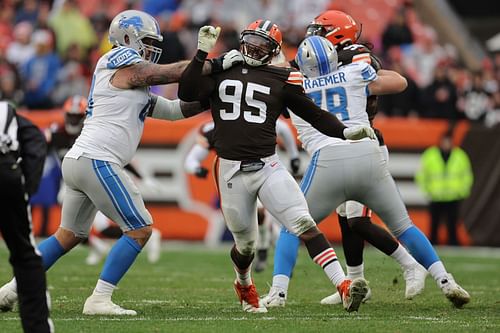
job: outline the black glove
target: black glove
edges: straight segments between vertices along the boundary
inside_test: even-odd
[[[199,178],[201,178],[203,179],[207,177],[208,171],[206,168],[202,167],[197,167],[199,168],[196,168],[194,175]]]
[[[298,172],[300,168],[300,164],[301,162],[299,158],[293,158],[295,159],[291,159],[290,162],[291,169],[293,174],[296,175]]]

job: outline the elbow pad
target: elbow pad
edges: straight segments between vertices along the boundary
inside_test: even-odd
[[[154,106],[150,112],[149,116],[156,119],[175,120],[183,119],[185,118],[182,112],[179,99],[174,100],[170,100],[165,98],[161,96],[154,96],[156,102]]]

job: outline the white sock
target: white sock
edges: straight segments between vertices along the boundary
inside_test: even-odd
[[[438,261],[434,263],[428,268],[429,272],[434,279],[438,284],[439,286],[439,283],[442,279],[447,277],[447,272],[442,262],[443,261]]]
[[[346,278],[345,274],[338,260],[337,260],[333,262],[324,267],[324,271],[332,283],[336,286],[338,286],[341,282],[345,280]]]
[[[361,265],[355,266],[347,266],[347,278],[353,280],[351,279],[357,278],[359,277],[364,278],[364,264],[362,263]]]
[[[236,267],[234,267],[236,274],[237,281],[243,286],[247,286],[252,285],[251,272],[251,264],[246,270],[242,271],[240,270]]]
[[[285,292],[286,293],[288,289],[290,279],[288,276],[284,275],[274,275],[273,278],[272,286],[281,289],[283,289]]]
[[[418,264],[418,263],[408,252],[400,243],[397,248],[390,256],[398,262],[404,270],[408,268],[413,265]]]
[[[107,296],[111,297],[112,294],[116,286],[110,283],[103,280],[99,279],[93,292],[93,295],[100,296]]]

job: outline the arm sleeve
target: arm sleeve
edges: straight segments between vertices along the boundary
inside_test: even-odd
[[[17,115],[18,125],[18,139],[21,147],[20,151],[20,155],[22,159],[21,165],[25,180],[25,185],[27,193],[31,195],[37,191],[41,178],[47,151],[47,146],[44,135],[42,133],[36,126],[27,119],[20,115]]]
[[[320,108],[310,99],[306,96],[301,87],[294,85],[285,85],[284,90],[284,97],[287,102],[287,107],[298,116],[311,124],[315,128],[322,133],[328,136],[342,138],[340,139],[345,139],[343,131],[346,127],[337,118],[337,117],[328,112],[324,111]]]
[[[200,50],[198,51],[193,59],[188,65],[182,74],[179,83],[178,93],[178,97],[182,100],[186,102],[190,102],[204,100],[207,98],[202,96],[209,96],[205,89],[205,92],[203,87],[211,86],[207,84],[207,77],[202,77],[202,71],[206,57],[207,57],[207,53]]]
[[[199,144],[195,144],[188,153],[185,160],[184,167],[185,171],[190,174],[194,174],[197,168],[200,167],[202,161],[207,157],[209,153],[209,149],[208,149],[204,147]]]
[[[299,155],[295,138],[292,132],[286,123],[282,120],[278,119],[276,124],[276,128],[277,134],[283,141],[283,143],[288,154],[291,160],[292,159],[297,158]]]

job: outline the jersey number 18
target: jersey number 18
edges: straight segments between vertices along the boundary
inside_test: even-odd
[[[342,87],[333,87],[323,90],[310,92],[307,94],[314,102],[318,107],[322,107],[323,103],[323,98],[327,99],[326,100],[326,105],[327,111],[331,113],[336,115],[341,121],[349,120],[349,116],[347,108],[347,95],[345,89]]]

